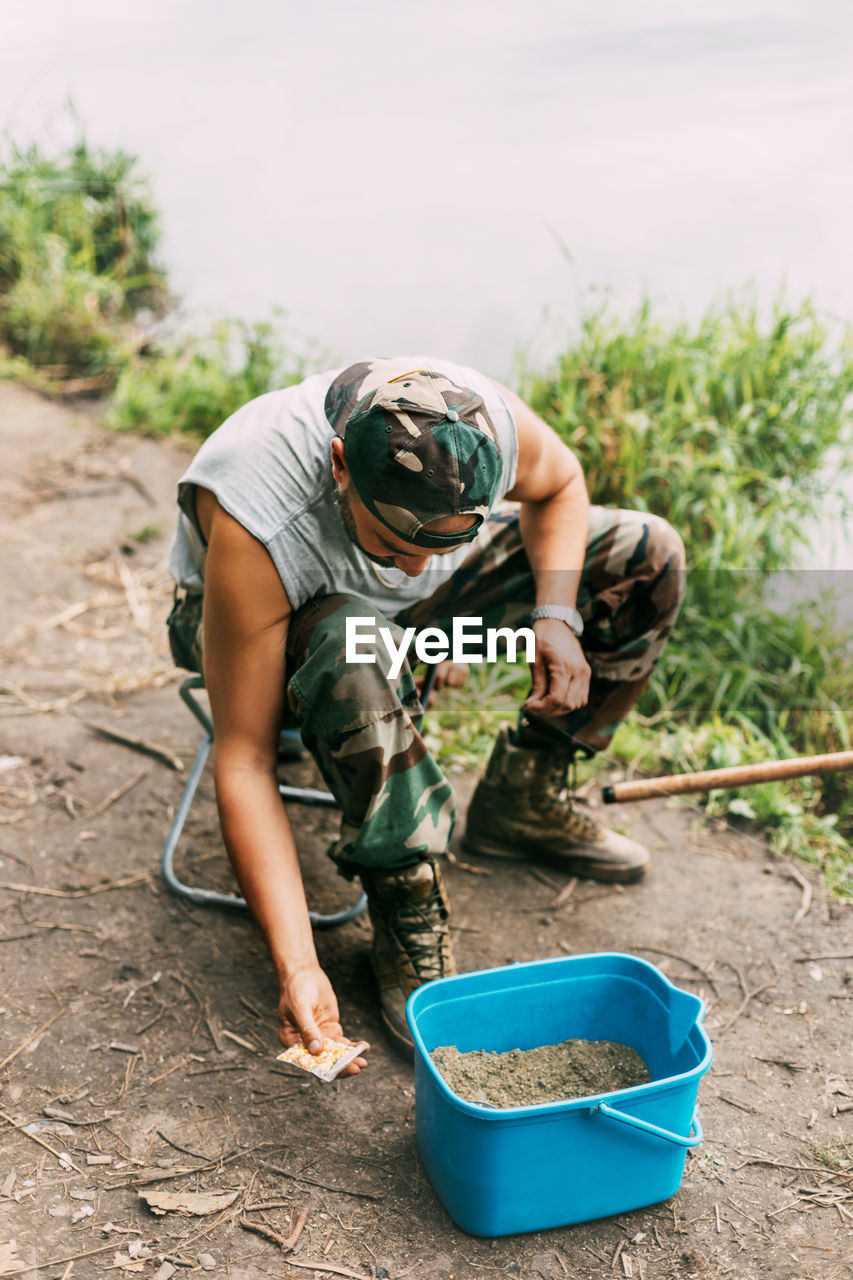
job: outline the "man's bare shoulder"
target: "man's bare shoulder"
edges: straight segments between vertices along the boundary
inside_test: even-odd
[[[238,610],[244,621],[267,627],[286,621],[292,610],[282,582],[271,557],[263,544],[221,506],[212,491],[199,487],[196,491],[196,512],[198,523],[207,544],[205,576],[205,595],[221,609]]]

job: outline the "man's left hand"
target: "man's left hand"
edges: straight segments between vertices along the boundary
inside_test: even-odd
[[[586,705],[589,695],[591,671],[578,639],[567,625],[559,619],[548,618],[537,620],[533,625],[536,642],[535,662],[531,664],[532,690],[523,708],[545,717],[560,715]]]

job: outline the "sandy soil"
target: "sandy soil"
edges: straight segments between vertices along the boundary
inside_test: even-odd
[[[650,1082],[649,1067],[636,1052],[625,1044],[602,1040],[571,1039],[558,1044],[544,1044],[528,1049],[515,1048],[504,1052],[477,1050],[461,1053],[455,1045],[438,1046],[429,1054],[436,1068],[451,1089],[463,1099],[499,1108],[506,1108],[586,1098]]]
[[[182,454],[170,445],[106,435],[93,409],[57,406],[15,387],[0,385],[0,569],[4,607],[0,721],[0,1273],[82,1280],[113,1271],[162,1279],[191,1272],[253,1280],[257,1277],[344,1275],[466,1280],[504,1274],[539,1280],[620,1276],[667,1280],[671,1277],[849,1277],[853,1258],[853,912],[827,900],[807,870],[772,858],[753,834],[703,826],[689,807],[650,803],[620,810],[618,820],[653,847],[653,869],[645,883],[622,890],[583,882],[561,898],[565,877],[521,863],[448,867],[456,953],[463,969],[612,948],[642,955],[706,1001],[715,1060],[698,1093],[706,1140],[688,1159],[682,1187],[673,1201],[601,1221],[490,1241],[467,1236],[454,1225],[432,1192],[415,1152],[413,1074],[382,1037],[367,958],[369,935],[363,920],[317,937],[321,958],[338,990],[348,1032],[373,1042],[366,1074],[329,1085],[297,1077],[276,1063],[275,985],[258,933],[247,918],[190,906],[167,893],[158,874],[159,853],[198,741],[194,723],[179,701],[161,624],[171,595],[163,566]],[[203,781],[180,858],[187,877],[227,888],[230,876],[219,845],[210,782]],[[321,811],[294,811],[311,899],[321,909],[351,893],[326,864],[323,849],[334,819]],[[182,770],[98,735],[92,723],[155,743],[182,761]],[[305,1220],[291,1253],[244,1224],[261,1221],[285,1239]],[[182,1193],[158,1216],[143,1197]],[[191,1194],[228,1193],[232,1200],[187,1200]],[[457,784],[463,802],[474,781],[461,775]]]

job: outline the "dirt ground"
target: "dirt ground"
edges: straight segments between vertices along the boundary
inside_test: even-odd
[[[688,1157],[682,1188],[670,1202],[582,1225],[493,1240],[470,1237],[455,1226],[432,1191],[415,1150],[413,1073],[386,1042],[379,1024],[367,956],[370,933],[362,920],[317,936],[320,955],[338,991],[347,1032],[372,1041],[367,1073],[329,1085],[299,1078],[276,1062],[275,984],[258,933],[247,918],[193,907],[169,894],[159,877],[159,854],[198,740],[195,725],[180,702],[162,628],[171,593],[164,566],[183,455],[171,445],[106,435],[93,408],[57,406],[19,388],[0,384],[0,570],[4,608],[0,716],[0,1274],[83,1280],[114,1271],[162,1279],[203,1272],[236,1280],[311,1275],[473,1280],[504,1274],[530,1280],[698,1277],[842,1278],[853,1273],[853,911],[828,901],[808,870],[770,857],[754,834],[703,825],[689,806],[652,802],[618,811],[618,821],[653,848],[653,868],[645,882],[622,890],[581,881],[566,897],[567,877],[519,863],[448,867],[456,954],[463,969],[572,953],[619,949],[654,961],[678,984],[704,997],[715,1059],[698,1092],[706,1141]],[[227,887],[209,779],[204,780],[179,861],[188,878]],[[321,909],[353,892],[335,877],[322,852],[334,818],[319,810],[293,810],[311,899]],[[92,723],[157,744],[182,761],[182,769],[99,735]],[[291,1252],[243,1224],[262,1221],[282,1238],[301,1231]],[[178,1207],[156,1216],[143,1198],[178,1192]],[[460,775],[457,786],[463,802],[474,780]],[[202,1192],[226,1199],[185,1200]]]

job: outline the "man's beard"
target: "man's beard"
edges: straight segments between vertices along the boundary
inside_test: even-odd
[[[382,567],[391,568],[395,567],[395,562],[392,556],[381,557],[367,552],[358,539],[356,525],[352,510],[352,502],[348,489],[338,486],[336,490],[336,502],[347,535],[352,543],[372,562]]]

